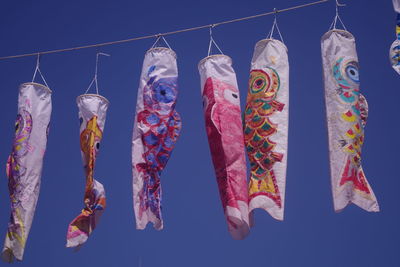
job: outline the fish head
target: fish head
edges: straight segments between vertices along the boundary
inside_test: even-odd
[[[268,67],[262,70],[260,69],[255,69],[250,72],[249,85],[249,99],[262,99],[265,101],[271,101],[275,99],[279,90],[280,86],[280,79],[278,73],[272,68]]]
[[[177,76],[173,77],[166,77],[154,80],[150,87],[151,91],[151,97],[153,105],[153,109],[160,112],[160,114],[166,115],[170,113],[171,109],[174,109],[176,103],[178,91]]]
[[[33,123],[31,114],[27,111],[22,109],[17,116],[15,124],[15,138],[13,146],[13,151],[15,156],[17,157],[21,157],[25,155],[27,153],[28,149],[28,145],[29,139],[32,129],[32,125]]]
[[[97,123],[97,116],[94,116],[87,122],[85,130],[81,133],[80,139],[81,145],[81,149],[85,155],[86,161],[90,161],[95,159],[95,157],[99,150],[100,146],[100,142],[102,138],[102,132],[100,128]]]
[[[340,57],[335,63],[333,67],[333,72],[335,80],[340,88],[341,88],[345,91],[351,90],[352,91],[359,91],[359,65],[357,59],[349,57]]]

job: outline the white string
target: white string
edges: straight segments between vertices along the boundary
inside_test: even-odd
[[[156,41],[154,43],[151,48],[154,48],[158,46],[156,46],[159,42],[161,38],[167,46],[168,48],[172,50],[172,49],[169,44],[166,40],[162,34],[158,34],[157,37]]]
[[[42,79],[46,86],[46,87],[50,88],[49,87],[40,69],[40,53],[37,54],[36,68],[35,66],[34,76],[33,74],[32,82],[34,82],[37,74],[38,71]]]
[[[170,46],[164,37],[163,35],[162,38],[165,43],[168,47],[168,48],[172,50]]]
[[[277,16],[276,15],[278,12],[275,7],[274,10],[275,14],[273,25],[268,35],[268,38],[271,39],[273,38],[273,34],[276,26],[276,28],[282,42],[284,43],[284,41],[278,26],[277,20]]]
[[[341,4],[336,0],[336,6],[335,4],[336,10],[336,14],[334,18],[334,20],[331,25],[329,29],[329,30],[336,29],[337,22],[338,20],[341,24],[343,28],[343,29],[347,31],[347,30],[344,24],[339,15],[338,7],[342,7],[347,5],[343,4]]]
[[[89,86],[85,92],[86,95],[90,89],[92,85],[95,80],[95,78],[93,78]]]
[[[146,39],[151,39],[159,36],[159,34],[156,35],[152,34],[150,35],[142,36],[125,39],[106,42],[66,48],[53,50],[43,51],[39,52],[41,55],[65,52],[91,48],[98,47],[106,46],[136,41]],[[250,16],[233,19],[225,21],[217,22],[213,24],[215,26],[233,23],[254,19],[265,16],[272,15],[277,12],[272,11]],[[280,13],[285,12],[315,5],[327,2],[331,0],[321,0],[312,2],[277,10]],[[211,27],[208,23],[207,25],[198,26],[194,27],[181,29],[162,33],[163,36],[171,35],[181,33],[203,29]],[[31,56],[35,56],[39,53],[37,52],[33,53],[30,53],[7,56],[0,57],[0,60],[18,58]]]
[[[210,55],[212,51],[212,45],[213,43],[222,55],[223,55],[223,53],[221,49],[220,49],[218,45],[213,38],[212,33],[212,28],[216,25],[211,24],[209,28],[210,38],[209,46],[208,51],[208,55],[206,56],[210,56]]]
[[[94,82],[95,83],[96,93],[98,95],[99,95],[98,84],[97,75],[98,77],[98,61],[99,55],[107,56],[111,56],[110,55],[105,53],[100,52],[96,54],[96,60],[95,73],[93,78],[89,86],[85,92],[86,95],[92,86]]]

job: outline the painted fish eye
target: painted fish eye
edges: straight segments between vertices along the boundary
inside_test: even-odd
[[[253,94],[257,94],[263,91],[267,91],[270,86],[271,80],[268,74],[265,72],[261,70],[252,70],[250,74],[249,85],[250,92]]]
[[[96,152],[98,152],[100,148],[100,142],[98,141],[96,141],[94,145]]]
[[[229,89],[225,90],[223,91],[225,92],[223,92],[225,100],[229,101],[232,104],[236,106],[240,106],[239,99],[239,95],[235,92]]]
[[[258,92],[264,89],[266,85],[266,81],[264,77],[257,76],[252,80],[251,87],[253,92]]]
[[[15,133],[17,134],[22,130],[24,126],[24,122],[22,116],[19,114],[18,113],[15,123]]]
[[[49,123],[46,129],[46,137],[48,137],[50,129],[50,123]]]
[[[207,108],[208,104],[208,99],[205,95],[203,98],[202,105],[203,103],[203,109],[205,110]]]
[[[358,83],[359,83],[359,74],[358,67],[356,62],[351,62],[346,68],[345,70],[347,75],[353,82]]]

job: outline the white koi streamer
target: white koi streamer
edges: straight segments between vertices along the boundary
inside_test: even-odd
[[[368,211],[373,212],[379,211],[379,207],[375,196],[367,180],[362,167],[361,160],[361,150],[364,140],[364,130],[368,114],[368,106],[365,97],[360,93],[359,82],[359,69],[354,36],[347,31],[334,29],[324,34],[321,41],[325,91],[325,98],[329,144],[330,168],[332,189],[335,211],[340,211],[346,207],[351,202]]]
[[[11,204],[11,216],[2,254],[3,261],[11,262],[15,259],[22,260],[26,243],[34,215],[39,195],[43,160],[46,148],[49,125],[52,107],[51,98],[51,90],[46,86],[32,82],[21,84],[19,89],[18,106],[18,113],[15,126],[15,137],[11,153],[7,162],[7,173]]]

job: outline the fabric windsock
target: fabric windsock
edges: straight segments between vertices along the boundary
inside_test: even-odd
[[[280,41],[275,39],[263,39],[256,44],[252,59],[246,106],[244,113],[244,137],[251,168],[249,184],[249,211],[258,208],[266,210],[274,219],[283,220],[284,214],[284,207],[287,159],[289,101],[289,68],[287,50],[286,46]]]
[[[38,83],[29,82],[21,85],[19,89],[18,104],[18,113],[15,125],[15,136],[11,153],[7,161],[6,171],[8,178],[8,183],[11,205],[11,213],[10,220],[2,254],[2,259],[7,262],[11,262],[15,259],[22,260],[25,246],[31,226],[37,202],[39,195],[44,154],[46,149],[47,139],[52,107],[51,98],[51,90],[47,87]]]
[[[376,198],[362,168],[361,155],[362,146],[364,142],[364,129],[366,124],[368,113],[368,105],[365,97],[360,93],[359,68],[354,36],[346,31],[336,29],[327,32],[322,37],[321,43],[325,92],[325,98],[329,145],[330,167],[332,191],[335,211],[338,212],[345,208],[351,202],[370,212],[379,212],[379,207]]]
[[[167,164],[181,131],[181,117],[175,109],[178,91],[178,73],[175,52],[169,48],[159,47],[149,49],[145,54],[137,97],[136,113],[133,132],[132,149],[133,191],[133,195],[134,209],[137,229],[144,229],[149,222],[153,223],[154,229],[161,230],[163,227],[163,222],[161,210],[162,191],[161,188],[161,174]]]
[[[393,2],[393,6],[395,11],[399,14],[400,14],[400,0],[392,0]]]
[[[106,114],[109,103],[107,99],[97,94],[85,94],[77,97],[77,104],[79,109],[80,131],[80,145],[86,180],[84,199],[84,207],[81,212],[68,226],[67,239],[66,247],[76,247],[85,243],[89,236],[96,227],[103,212],[106,206],[106,199],[104,187],[101,183],[94,179],[94,171],[96,159],[100,146],[100,142],[102,138],[106,118]]]
[[[227,221],[229,231],[234,239],[242,239],[246,237],[249,232],[250,225],[249,222],[248,197],[246,176],[247,170],[246,165],[242,118],[241,120],[240,98],[237,84],[236,75],[232,67],[232,61],[230,57],[223,55],[212,55],[201,60],[198,66],[201,79],[201,90],[203,101],[205,124],[208,140],[222,204]]]
[[[392,66],[397,73],[400,74],[400,0],[393,0],[394,11],[395,10],[397,14],[396,33],[397,38],[396,39],[392,44],[389,53],[389,55]]]

